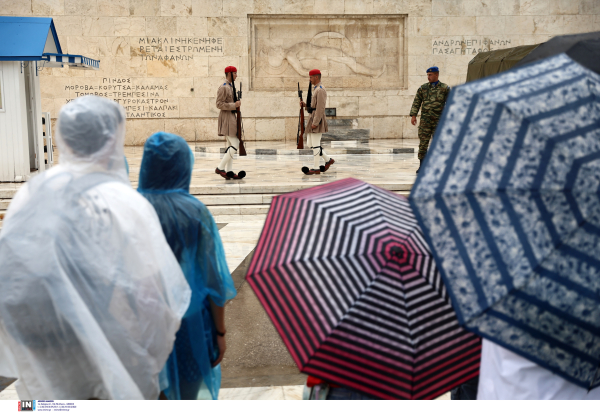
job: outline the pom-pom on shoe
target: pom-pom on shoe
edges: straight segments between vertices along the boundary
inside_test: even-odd
[[[303,173],[308,175],[309,173],[309,168],[305,166],[303,167],[301,168],[303,169],[301,169]]]
[[[236,176],[233,172],[234,171],[230,171],[226,173],[226,177],[229,179],[235,178],[233,177]]]
[[[320,166],[319,168],[320,172],[324,173],[327,169],[326,168],[325,166]]]
[[[239,173],[233,176],[234,181],[235,180],[238,180],[242,179],[246,176],[246,172],[244,171],[240,171]]]

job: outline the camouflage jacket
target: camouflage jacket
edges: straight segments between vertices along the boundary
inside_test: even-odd
[[[416,116],[421,108],[421,117],[428,117],[432,120],[439,120],[442,112],[445,106],[446,101],[450,91],[450,87],[446,83],[439,82],[437,85],[432,87],[429,83],[424,84],[418,89],[410,112],[410,116]]]

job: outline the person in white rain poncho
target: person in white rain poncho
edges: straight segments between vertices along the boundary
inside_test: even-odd
[[[189,304],[191,292],[178,263],[166,241],[154,209],[141,195],[131,188],[126,174],[124,156],[125,112],[116,102],[93,96],[84,96],[64,106],[59,115],[57,127],[57,142],[62,164],[34,178],[20,189],[10,206],[0,236],[0,376],[17,377],[17,391],[21,399],[157,399],[160,393],[158,376],[172,349],[176,332]]]

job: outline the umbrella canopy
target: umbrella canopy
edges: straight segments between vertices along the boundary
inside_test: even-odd
[[[406,198],[355,179],[346,179],[325,185],[275,197],[273,201],[247,275],[247,280],[257,295],[301,371],[336,384],[356,389],[372,396],[387,399],[432,399],[479,374],[480,339],[459,326],[432,258]]]
[[[600,74],[600,32],[587,33],[561,36],[555,37],[544,43],[531,52],[514,66],[518,67],[562,53],[566,53],[571,58],[587,68]]]
[[[447,286],[460,322],[468,328],[585,388],[598,386],[600,381],[600,197],[600,77],[563,54],[455,88],[449,99],[424,165],[411,194],[411,202]]]

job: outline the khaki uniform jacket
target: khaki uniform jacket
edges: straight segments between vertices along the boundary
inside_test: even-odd
[[[237,137],[237,125],[236,114],[231,111],[237,110],[233,99],[233,89],[230,83],[225,79],[223,83],[219,88],[217,93],[216,104],[217,107],[220,111],[218,119],[218,136],[230,136]]]
[[[328,132],[328,127],[325,115],[325,108],[327,96],[325,88],[320,83],[313,88],[311,100],[311,108],[315,109],[310,115],[305,133],[324,133]],[[317,129],[312,129],[312,125],[318,125]]]
[[[428,82],[424,84],[417,90],[409,116],[416,116],[421,108],[421,118],[428,121],[437,122],[440,118],[450,91],[450,87],[446,84],[440,81],[434,86]]]

